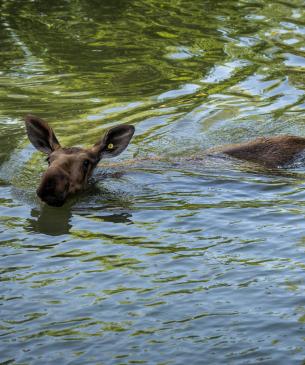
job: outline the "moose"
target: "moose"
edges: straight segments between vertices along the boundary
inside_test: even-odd
[[[109,129],[101,139],[90,148],[86,149],[77,147],[62,147],[58,141],[52,128],[43,120],[29,114],[25,119],[26,128],[29,139],[36,149],[48,155],[47,156],[48,168],[43,174],[37,191],[37,195],[41,200],[49,205],[59,207],[63,205],[69,195],[81,190],[85,187],[91,175],[101,159],[115,157],[125,150],[134,134],[135,128],[131,125],[122,124]],[[224,154],[239,159],[257,163],[268,168],[277,168],[293,161],[295,157],[305,150],[305,138],[296,136],[284,135],[279,136],[256,138],[255,140],[238,144],[226,145],[206,150],[205,154]]]
[[[102,158],[110,158],[119,155],[128,145],[134,133],[135,129],[132,125],[119,125],[109,129],[104,136],[90,148],[86,149],[77,147],[62,147],[59,142],[52,128],[43,120],[32,115],[28,115],[25,120],[27,134],[30,141],[36,149],[46,154],[47,156],[48,167],[42,176],[39,186],[36,192],[38,196],[41,200],[49,205],[59,207],[64,204],[68,196],[84,188],[97,165]]]

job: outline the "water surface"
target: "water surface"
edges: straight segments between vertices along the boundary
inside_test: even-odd
[[[76,365],[127,364],[303,364],[305,360],[305,172],[302,164],[285,169],[268,170],[249,164],[230,160],[201,158],[203,149],[221,144],[245,141],[261,135],[290,134],[305,136],[304,110],[305,106],[305,5],[301,0],[283,1],[244,0],[232,1],[134,0],[24,1],[0,1],[0,271],[0,363],[21,365],[62,364]],[[120,123],[132,123],[136,128],[136,135],[123,155],[100,166],[87,190],[71,199],[60,209],[40,204],[35,193],[41,172],[46,168],[45,158],[30,145],[25,133],[23,118],[28,112],[49,120],[62,144],[91,146],[107,128]]]

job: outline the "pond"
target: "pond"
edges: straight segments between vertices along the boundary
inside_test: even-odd
[[[266,169],[241,161],[204,158],[204,149],[223,144],[250,140],[258,136],[286,134],[305,136],[305,6],[302,0],[203,0],[144,0],[111,0],[39,1],[9,0],[0,2],[0,271],[0,363],[22,365],[61,364],[78,365],[169,364],[301,364],[305,362],[305,172],[303,164],[284,169]],[[44,206],[35,195],[41,173],[48,167],[44,157],[28,142],[23,118],[30,113],[47,120],[64,146],[88,146],[98,141],[107,128],[122,123],[134,124],[136,132],[128,148],[116,159],[102,161],[87,189],[70,198],[62,208]]]

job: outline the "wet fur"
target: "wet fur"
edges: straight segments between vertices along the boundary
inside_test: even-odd
[[[46,154],[49,166],[42,176],[37,192],[38,197],[43,201],[50,205],[59,206],[63,205],[68,195],[73,194],[85,187],[93,171],[101,159],[114,157],[120,154],[128,145],[134,133],[134,127],[130,125],[118,125],[107,130],[104,136],[97,141],[92,147],[87,149],[76,147],[62,147],[59,142],[54,132],[47,122],[39,118],[29,114],[25,119],[26,128],[29,139],[36,149]]]
[[[120,125],[109,129],[103,138],[98,141],[92,148],[86,149],[75,147],[62,147],[56,137],[51,127],[44,121],[39,118],[30,115],[25,118],[27,132],[29,138],[32,143],[38,150],[47,154],[47,160],[50,166],[43,175],[39,186],[37,190],[37,195],[44,201],[51,205],[59,206],[63,204],[67,196],[81,190],[86,184],[93,171],[101,159],[107,157],[114,157],[121,153],[128,145],[134,133],[134,127],[129,125]],[[305,138],[286,135],[280,136],[260,138],[244,143],[222,146],[203,151],[208,155],[223,154],[239,159],[257,163],[269,168],[274,168],[282,166],[292,162],[301,152],[305,150]],[[86,163],[86,168],[84,171],[84,163]],[[162,158],[152,158],[158,160]]]
[[[293,161],[295,157],[305,149],[305,138],[295,136],[283,135],[285,136],[266,137],[255,139],[255,140],[243,143],[222,146],[210,149],[206,151],[208,154],[221,153],[231,156],[231,157],[257,163],[270,168],[280,167]]]
[[[283,166],[292,162],[301,152],[305,150],[305,138],[296,136],[282,135],[284,136],[264,137],[258,138],[252,141],[236,144],[223,145],[211,148],[203,151],[203,156],[182,157],[182,159],[194,160],[201,159],[205,156],[216,156],[222,154],[241,160],[243,160],[259,164],[268,168],[275,168]],[[106,167],[115,167],[130,164],[134,164],[138,162],[149,160],[159,161],[165,159],[159,156],[153,156],[155,157],[133,159],[117,163],[106,163]],[[177,160],[181,160],[180,156]]]

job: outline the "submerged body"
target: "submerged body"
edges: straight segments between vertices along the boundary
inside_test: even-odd
[[[224,145],[218,146],[204,150],[203,152],[198,154],[184,157],[180,157],[169,159],[172,161],[182,161],[186,160],[191,161],[201,160],[207,157],[221,157],[228,156],[231,158],[252,162],[268,168],[276,168],[283,167],[294,162],[300,158],[305,159],[302,153],[305,151],[305,138],[296,136],[286,135],[280,135],[282,136],[262,137],[250,141],[241,143]],[[153,157],[127,160],[124,161],[124,165],[147,161],[160,161],[164,160],[164,157],[156,156]],[[106,167],[113,167],[122,166],[122,163],[107,163]]]
[[[47,154],[48,168],[42,176],[37,192],[40,199],[50,205],[57,206],[63,205],[68,195],[72,194],[80,190],[84,187],[101,159],[109,157],[114,157],[121,153],[128,145],[134,133],[134,127],[130,125],[120,125],[112,128],[107,131],[104,137],[93,146],[87,149],[75,147],[66,148],[61,146],[52,130],[47,123],[39,118],[32,116],[26,116],[26,127],[29,139],[38,150]],[[276,168],[290,163],[305,150],[305,138],[294,136],[284,135],[280,136],[260,138],[244,143],[221,146],[203,151],[208,155],[224,154],[235,158],[260,164],[268,168]]]
[[[260,164],[269,168],[274,168],[282,166],[292,162],[301,152],[305,150],[305,138],[296,136],[284,135],[283,136],[265,137],[260,138],[244,143],[221,146],[207,150],[208,153],[222,153],[238,159],[244,160]]]

